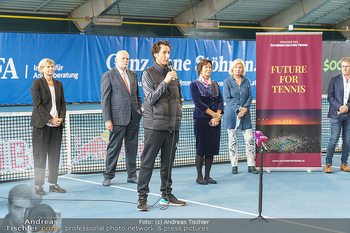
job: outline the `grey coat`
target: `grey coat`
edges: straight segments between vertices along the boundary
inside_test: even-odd
[[[117,68],[115,66],[114,68],[104,73],[101,80],[101,98],[102,114],[104,122],[111,121],[113,125],[126,125],[130,123],[131,118],[137,121],[141,119],[142,115],[141,104],[141,98],[139,93],[138,80],[136,73],[128,69],[126,71],[128,77],[130,81],[130,94]]]

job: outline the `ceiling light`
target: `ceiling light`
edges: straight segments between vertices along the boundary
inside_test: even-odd
[[[123,17],[112,17],[103,16],[99,17],[94,17],[93,19],[93,23],[96,25],[105,25],[120,26],[122,25]]]
[[[209,20],[198,20],[195,22],[195,26],[196,28],[207,29],[219,29],[219,23],[220,23],[219,21]]]

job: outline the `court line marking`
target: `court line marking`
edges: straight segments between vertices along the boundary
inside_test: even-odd
[[[347,232],[338,231],[334,230],[306,224],[278,218],[267,216],[262,216],[267,219],[274,219],[274,220],[288,223],[311,228],[325,231],[329,232],[340,233],[345,233]],[[180,199],[190,203],[215,208],[229,211],[239,213],[257,217],[257,214],[255,214],[243,211],[213,205],[194,201],[184,199]],[[102,185],[101,183],[85,180],[71,177],[67,177],[61,176],[61,178],[67,179],[84,182],[98,185]],[[137,192],[137,190],[129,188],[127,188],[115,185],[108,186],[111,187],[130,191]],[[151,195],[160,197],[162,195],[153,193],[148,193],[148,195]]]
[[[220,209],[229,211],[234,212],[240,213],[252,216],[257,216],[257,214],[255,214],[243,211],[227,208],[204,203],[188,200],[182,199],[181,197],[181,200],[183,200],[189,203],[191,203],[204,206]],[[93,184],[102,185],[102,184],[97,182],[80,179],[71,177],[67,177],[61,176],[60,178],[70,179],[73,180],[89,183]],[[111,187],[126,190],[136,192],[138,191],[135,189],[134,189],[123,187],[116,185],[112,185],[108,187]],[[151,193],[151,192],[147,194],[150,195],[155,196],[160,197],[162,196],[159,194]]]

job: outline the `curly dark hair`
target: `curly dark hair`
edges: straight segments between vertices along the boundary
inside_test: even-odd
[[[209,63],[211,65],[212,65],[212,61],[209,59],[203,58],[198,64],[197,68],[197,72],[198,76],[199,76],[202,70],[203,66],[207,65]]]
[[[169,42],[167,41],[163,41],[161,40],[153,44],[151,51],[152,57],[153,55],[153,60],[155,61],[156,59],[154,55],[154,54],[159,53],[160,49],[161,49],[161,45],[164,45],[169,47],[171,51],[171,47]]]

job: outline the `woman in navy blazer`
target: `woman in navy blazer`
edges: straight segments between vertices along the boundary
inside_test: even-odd
[[[210,177],[210,172],[213,161],[213,155],[219,154],[221,123],[221,114],[224,108],[223,103],[223,99],[217,82],[210,79],[210,75],[212,72],[212,61],[208,59],[202,59],[198,64],[197,71],[199,78],[191,83],[190,87],[192,99],[194,103],[195,107],[193,115],[194,121],[194,130],[196,141],[196,160],[197,176],[196,183],[204,185],[209,184],[216,184],[217,182]],[[205,175],[203,178],[202,170],[204,156],[205,158]]]
[[[245,66],[243,60],[237,59],[231,63],[229,71],[230,76],[224,82],[223,95],[226,103],[225,108],[225,113],[223,121],[223,127],[227,128],[229,139],[229,152],[232,168],[232,174],[238,173],[238,162],[236,138],[236,130],[241,130],[245,140],[248,168],[248,172],[255,174],[259,173],[255,168],[255,164],[254,162],[255,158],[254,141],[252,132],[252,128],[250,112],[250,107],[252,100],[252,92],[249,79],[245,77]]]
[[[33,110],[31,120],[31,124],[33,127],[33,149],[34,165],[35,187],[35,192],[39,195],[44,195],[46,194],[42,186],[44,184],[46,163],[46,159],[48,158],[48,163],[49,173],[48,182],[50,183],[49,190],[51,192],[65,193],[66,191],[57,184],[59,162],[60,158],[60,152],[65,115],[66,115],[66,104],[64,96],[63,86],[61,82],[52,78],[55,70],[55,64],[53,60],[46,58],[41,60],[38,66],[39,72],[44,76],[39,79],[34,80],[31,88],[31,92],[33,103]]]

